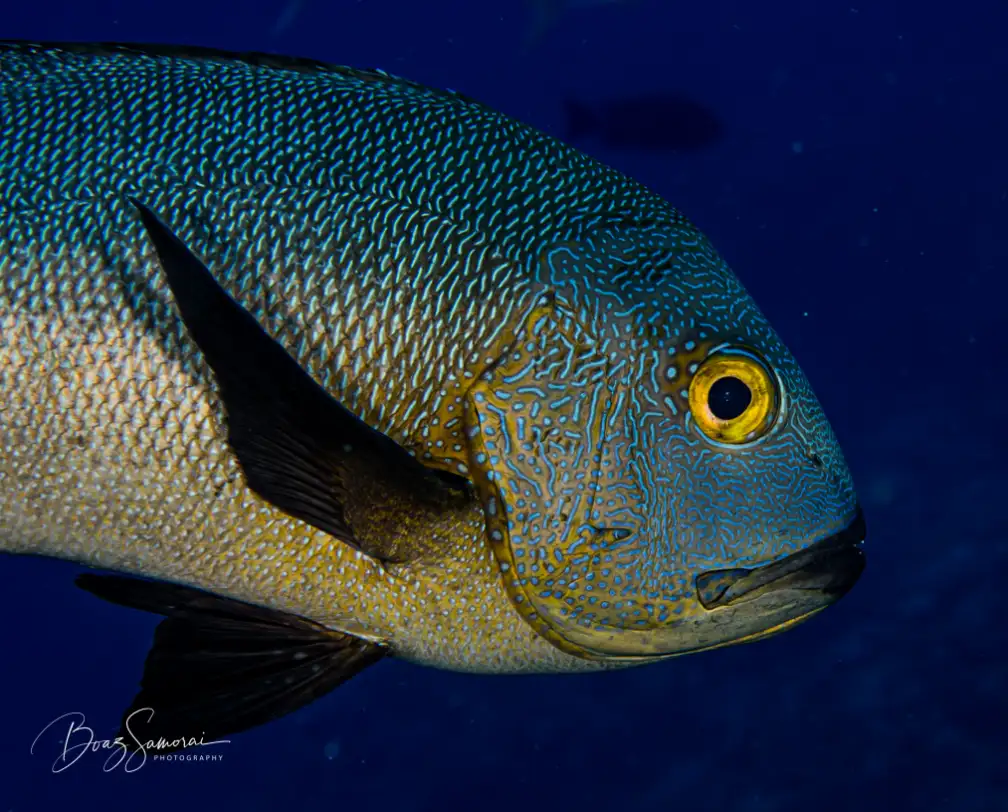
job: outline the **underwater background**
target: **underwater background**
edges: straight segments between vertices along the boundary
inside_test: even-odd
[[[387,660],[294,715],[234,737],[217,763],[149,763],[135,772],[103,771],[100,753],[54,775],[55,754],[29,752],[39,730],[60,713],[81,711],[98,736],[112,736],[137,686],[157,617],[108,605],[72,587],[75,565],[28,558],[0,557],[0,810],[393,810],[397,812],[682,809],[724,812],[913,810],[1008,811],[1008,323],[1008,3],[924,4],[883,0],[857,7],[831,0],[569,3],[549,26],[530,37],[535,11],[517,0],[301,0],[295,3],[186,0],[157,4],[104,0],[23,0],[3,5],[0,39],[158,42],[280,52],[390,72],[463,92],[572,143],[660,192],[711,238],[802,364],[840,439],[867,515],[867,570],[850,594],[817,618],[773,639],[619,672],[586,675],[493,677],[454,674]]]

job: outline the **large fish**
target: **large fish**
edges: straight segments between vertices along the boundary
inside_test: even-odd
[[[65,558],[120,574],[82,574],[79,585],[107,599],[164,615],[131,713],[152,707],[144,733],[181,737],[233,733],[300,707],[387,654],[448,669],[497,673],[582,671],[631,665],[765,637],[811,616],[847,592],[862,571],[864,524],[841,450],[798,364],[707,239],[663,198],[563,144],[464,97],[386,75],[296,59],[166,47],[8,44],[0,46],[0,540],[5,551]]]

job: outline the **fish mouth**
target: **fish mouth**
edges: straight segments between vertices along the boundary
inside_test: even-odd
[[[695,578],[697,595],[701,604],[709,610],[737,605],[758,599],[772,593],[816,593],[823,607],[838,600],[850,590],[859,578],[865,567],[865,557],[863,549],[866,527],[862,509],[858,506],[855,517],[844,529],[776,562],[756,568],[708,571]]]
[[[686,600],[696,607],[673,622],[657,624],[649,628],[591,627],[559,619],[556,623],[563,640],[578,657],[612,662],[641,663],[765,639],[798,625],[839,600],[858,580],[865,567],[863,544],[865,537],[865,522],[861,508],[857,506],[854,518],[841,530],[775,562],[758,567],[711,570],[694,577],[695,592]]]

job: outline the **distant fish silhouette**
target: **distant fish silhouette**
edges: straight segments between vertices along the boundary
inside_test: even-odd
[[[566,120],[566,138],[572,142],[592,137],[609,148],[657,151],[689,151],[701,149],[717,141],[723,133],[722,120],[707,107],[687,97],[671,94],[655,93],[608,100],[594,107],[569,98],[564,101]]]
[[[526,47],[534,45],[551,29],[556,25],[566,10],[634,2],[636,0],[526,0],[526,4],[529,10],[529,21],[526,36]]]

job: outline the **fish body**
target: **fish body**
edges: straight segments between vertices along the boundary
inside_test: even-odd
[[[452,403],[500,343],[502,334],[531,300],[531,284],[519,277],[535,214],[502,215],[544,205],[545,191],[529,196],[519,190],[528,167],[516,167],[507,189],[492,190],[491,180],[506,176],[510,133],[489,134],[490,118],[476,105],[367,72],[329,72],[306,62],[280,67],[201,56],[187,59],[122,50],[101,54],[15,48],[0,53],[3,118],[3,302],[4,480],[0,535],[13,551],[51,552],[93,565],[195,583],[234,598],[255,601],[270,593],[270,605],[378,639],[402,637],[401,656],[465,669],[522,670],[569,660],[515,619],[494,573],[478,503],[446,519],[439,533],[451,541],[434,568],[407,564],[394,578],[373,560],[304,527],[248,491],[219,426],[224,416],[212,377],[175,313],[154,254],[126,197],[131,195],[170,215],[173,228],[213,267],[218,278],[326,389],[337,392],[351,410],[422,457],[461,438]],[[447,175],[442,155],[468,130],[481,134],[467,164]],[[478,621],[496,641],[477,654],[464,630]],[[468,199],[451,194],[460,182],[470,185]],[[438,411],[446,416],[443,432],[431,423]],[[549,172],[547,151],[536,173]]]
[[[122,575],[83,577],[80,585],[121,604],[162,612],[178,639],[213,637],[220,652],[244,651],[231,617],[275,660],[283,641],[314,641],[314,671],[337,674],[323,685],[313,675],[268,713],[242,715],[239,693],[264,689],[246,682],[223,698],[182,704],[164,658],[149,658],[145,689],[159,701],[222,716],[221,731],[257,723],[311,700],[384,653],[442,668],[491,673],[570,672],[624,666],[765,636],[814,614],[846,591],[860,573],[863,524],[841,451],[799,367],[708,241],[679,212],[644,186],[470,99],[386,75],[296,59],[155,46],[8,45],[0,52],[0,550],[65,558]]]

